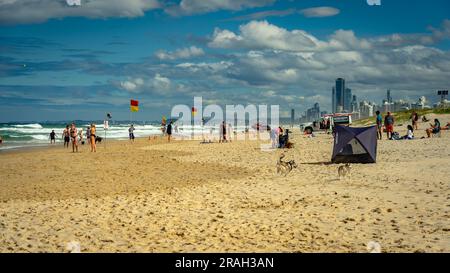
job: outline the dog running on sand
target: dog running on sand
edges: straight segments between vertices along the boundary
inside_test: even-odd
[[[283,158],[285,158],[285,154],[282,154],[279,159],[277,163],[277,174],[282,174],[285,176],[286,176],[294,169],[298,167],[295,161],[293,160],[287,162],[283,161]]]
[[[351,169],[351,165],[348,163],[347,162],[344,166],[340,166],[338,169],[338,173],[339,179],[344,178],[349,175],[350,175]]]

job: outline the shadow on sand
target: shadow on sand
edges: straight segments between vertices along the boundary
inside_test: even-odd
[[[324,165],[328,166],[329,165],[333,165],[335,164],[330,161],[326,161],[328,162],[312,162],[300,163],[300,165],[320,165],[320,166]]]

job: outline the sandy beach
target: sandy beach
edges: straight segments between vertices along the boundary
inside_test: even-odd
[[[371,240],[380,243],[383,252],[450,252],[450,181],[448,177],[450,157],[450,132],[443,131],[441,138],[424,139],[426,124],[421,124],[414,141],[380,141],[378,145],[378,164],[353,165],[351,175],[340,180],[337,174],[338,165],[330,164],[333,137],[322,133],[313,138],[305,138],[297,129],[292,136],[295,148],[284,151],[287,159],[295,159],[299,167],[286,177],[276,175],[275,164],[283,150],[268,152],[259,149],[263,141],[239,141],[223,144],[201,144],[197,141],[174,141],[138,139],[134,144],[124,141],[109,141],[106,146],[99,145],[97,154],[90,153],[87,146],[81,147],[80,152],[75,154],[61,145],[54,148],[4,152],[0,154],[0,252],[66,252],[66,244],[71,241],[80,242],[82,252],[367,252],[366,246]],[[450,115],[439,116],[442,122],[450,120]],[[405,133],[404,125],[400,133]]]

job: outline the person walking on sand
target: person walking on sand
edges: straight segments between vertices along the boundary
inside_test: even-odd
[[[56,134],[53,129],[52,132],[51,131],[49,138],[50,136],[50,142],[51,144],[55,144],[56,142]]]
[[[70,140],[70,132],[69,125],[66,125],[66,127],[63,132],[62,136],[64,140],[64,146],[65,148],[67,144],[67,148],[69,148]]]
[[[376,118],[377,134],[378,140],[382,140],[383,123],[383,119],[381,114],[380,111],[376,111]]]
[[[171,139],[173,123],[172,121],[167,125],[167,129],[166,132],[168,137],[168,141],[170,144]]]
[[[135,129],[132,123],[129,129],[128,128],[129,134],[129,138],[130,142],[134,142],[135,137],[134,135],[134,131]]]
[[[78,137],[77,130],[74,122],[73,124],[72,122],[70,130],[70,135],[72,142],[73,153],[74,151],[78,152],[78,146],[77,135]]]
[[[89,129],[90,144],[91,148],[91,152],[96,152],[96,140],[95,142],[96,136],[96,128],[95,124],[91,124],[90,128]]]
[[[389,111],[385,117],[384,122],[386,129],[387,134],[387,138],[390,140],[392,140],[392,136],[394,131],[394,125],[395,121],[393,115]]]

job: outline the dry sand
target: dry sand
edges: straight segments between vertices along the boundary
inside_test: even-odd
[[[107,147],[99,145],[97,154],[91,154],[85,146],[77,155],[60,147],[49,149],[0,153],[0,252],[64,252],[66,244],[71,241],[79,241],[83,252],[365,252],[368,241],[380,242],[383,252],[450,252],[450,181],[449,177],[450,149],[450,132],[446,131],[441,138],[406,141],[380,141],[378,151],[378,164],[354,165],[350,177],[339,180],[337,176],[337,166],[329,164],[332,146],[332,137],[321,133],[315,138],[306,138],[297,132],[293,135],[294,149],[286,151],[287,159],[295,159],[300,167],[286,177],[275,175],[275,164],[282,151],[268,152],[261,151],[259,141],[240,141],[231,143],[202,145],[195,141],[177,141],[170,143],[140,139],[132,145],[125,141],[108,142]],[[424,136],[424,124],[416,137]],[[441,116],[442,122],[450,120],[450,116]]]

